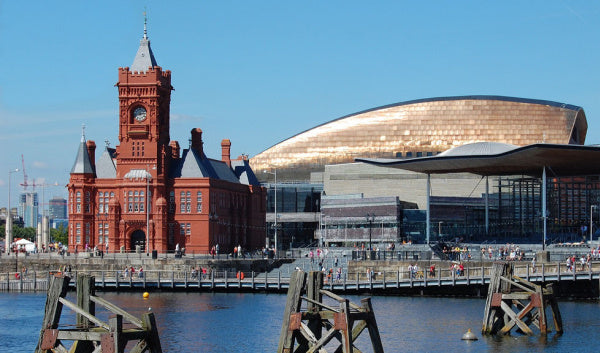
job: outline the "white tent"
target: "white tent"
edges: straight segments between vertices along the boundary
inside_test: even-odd
[[[35,250],[35,244],[32,242],[26,239],[20,239],[14,243],[18,248],[19,249],[25,249],[26,252],[34,252]]]

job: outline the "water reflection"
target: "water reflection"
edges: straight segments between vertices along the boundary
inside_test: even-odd
[[[516,334],[506,337],[482,337],[480,333],[485,299],[387,297],[373,297],[372,301],[385,352],[588,352],[592,350],[594,339],[600,328],[600,306],[597,301],[585,302],[559,302],[565,330],[563,335],[551,334],[546,337],[537,335],[532,337]],[[242,352],[249,353],[276,352],[286,299],[286,295],[268,294],[181,293],[164,293],[151,293],[149,300],[143,300],[141,293],[99,293],[100,296],[138,317],[150,308],[156,315],[163,352]],[[43,316],[45,294],[18,294],[0,293],[0,328],[3,352],[32,352],[35,348]],[[372,352],[367,331],[364,331],[355,345],[365,352]],[[480,339],[474,342],[460,340],[469,327]],[[98,317],[105,317],[109,313],[97,307]],[[65,309],[65,317],[75,316],[69,310]],[[360,302],[360,297],[348,297],[355,303]]]

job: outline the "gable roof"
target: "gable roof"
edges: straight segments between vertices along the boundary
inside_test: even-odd
[[[107,146],[102,154],[96,163],[96,174],[97,178],[116,178],[116,167],[114,161],[116,149],[110,148]]]

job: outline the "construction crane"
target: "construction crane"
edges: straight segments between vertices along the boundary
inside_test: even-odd
[[[22,161],[22,168],[24,180],[24,182],[19,185],[23,186],[24,191],[26,191],[28,186],[32,186],[33,190],[35,190],[35,181],[31,184],[28,183],[28,177],[26,173],[25,166],[24,157],[22,153],[21,157]]]

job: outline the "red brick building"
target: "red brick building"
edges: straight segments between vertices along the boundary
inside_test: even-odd
[[[221,160],[210,159],[204,154],[201,129],[192,129],[189,148],[181,150],[179,142],[170,140],[169,132],[170,118],[171,72],[157,65],[145,32],[131,68],[119,68],[117,87],[119,94],[119,145],[111,149],[108,144],[96,160],[96,145],[83,134],[75,162],[71,171],[69,186],[69,251],[82,250],[86,247],[112,250],[133,250],[138,246],[147,251],[164,252],[174,250],[178,245],[189,253],[207,252],[213,246],[218,244],[221,251],[228,251],[239,245],[248,250],[264,246],[265,228],[266,194],[250,167],[246,157],[231,160],[230,155],[231,142],[223,139]]]

